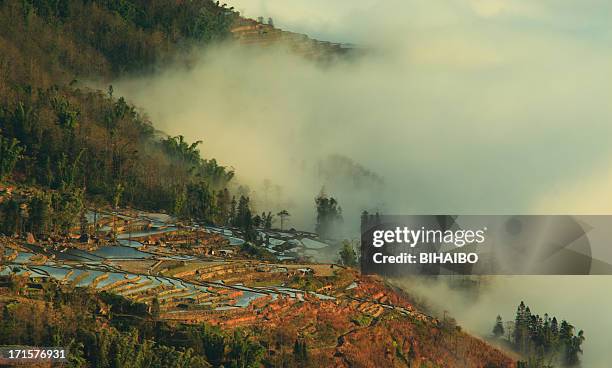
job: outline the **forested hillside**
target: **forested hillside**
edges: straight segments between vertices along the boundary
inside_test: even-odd
[[[231,198],[224,189],[234,173],[211,159],[204,159],[199,156],[198,143],[189,144],[181,137],[168,137],[157,131],[146,117],[122,98],[113,94],[112,85],[102,92],[84,88],[82,81],[105,82],[128,73],[148,73],[191,47],[204,45],[226,38],[236,15],[231,10],[207,0],[182,1],[106,0],[40,0],[0,1],[0,182],[11,182],[34,189],[26,202],[4,201],[0,217],[5,234],[26,223],[33,232],[75,225],[84,201],[104,205],[123,205],[167,211],[181,216],[226,222]]]
[[[78,367],[116,368],[123,367],[164,367],[189,368],[219,366],[232,367],[258,367],[264,351],[260,344],[251,341],[247,331],[237,330],[230,334],[210,325],[172,325],[156,319],[151,319],[144,304],[132,303],[114,295],[105,293],[95,296],[84,289],[64,290],[53,284],[47,284],[44,291],[44,298],[40,300],[26,299],[18,296],[12,297],[0,296],[0,306],[2,313],[0,320],[0,344],[64,345],[69,352],[67,367]],[[23,288],[17,277],[10,285]]]

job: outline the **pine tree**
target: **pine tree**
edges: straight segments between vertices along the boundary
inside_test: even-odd
[[[499,314],[496,319],[496,322],[493,329],[493,333],[496,338],[502,338],[505,332],[503,325],[503,321],[501,316]]]
[[[553,335],[558,335],[559,333],[558,321],[557,320],[554,316],[551,322],[551,331]]]
[[[566,343],[566,348],[565,363],[570,366],[574,366],[579,363],[579,359],[578,355],[583,353],[581,346],[585,339],[582,329],[577,336],[572,336]]]
[[[542,344],[546,353],[550,353],[552,351],[553,345],[553,335],[551,327],[551,321],[548,314],[545,314],[544,317],[542,328]]]
[[[525,311],[525,306],[523,301],[521,301],[521,302],[517,308],[517,311],[515,317],[515,326],[514,330],[515,334],[514,338],[514,342],[517,346],[520,345],[520,329],[522,328]]]
[[[514,340],[515,345],[519,351],[523,352],[527,351],[528,338],[529,334],[528,329],[528,322],[530,318],[530,312],[528,306],[527,308],[522,300],[518,307],[515,319]]]
[[[551,351],[558,351],[559,347],[559,326],[556,317],[553,317],[550,323],[550,331],[551,335],[550,346]]]
[[[573,335],[573,326],[566,321],[564,319],[561,323],[559,333],[559,337],[562,342],[566,342],[570,340]]]
[[[316,222],[316,232],[323,238],[330,238],[336,235],[337,231],[337,227],[342,221],[342,210],[337,201],[332,197],[328,197],[323,188],[322,187],[320,194],[315,199],[317,215]]]
[[[239,200],[234,225],[242,229],[248,228],[251,224],[251,214],[249,206],[249,197],[241,196]]]
[[[243,231],[245,240],[249,241],[253,241],[257,240],[257,236],[258,234],[254,227],[252,215],[249,205],[249,197],[241,196],[239,200],[237,211],[234,223],[233,225],[239,228]]]

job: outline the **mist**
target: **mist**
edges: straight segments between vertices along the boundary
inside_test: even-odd
[[[518,304],[522,301],[531,308],[532,313],[542,316],[547,312],[551,317],[556,316],[559,321],[566,320],[575,326],[577,333],[580,329],[584,330],[586,339],[583,345],[582,367],[589,368],[608,367],[612,357],[612,352],[609,348],[609,343],[612,338],[612,320],[609,314],[612,309],[612,294],[606,292],[612,284],[612,276],[491,276],[483,279],[481,287],[476,290],[468,291],[449,287],[445,280],[432,281],[420,278],[396,280],[391,280],[391,283],[404,289],[418,298],[424,298],[431,308],[441,317],[444,310],[457,319],[457,323],[469,332],[490,339],[496,316],[501,315],[504,321],[514,321]]]
[[[228,2],[251,17],[272,16],[277,26],[326,40],[356,43],[363,53],[356,57],[323,64],[296,55],[281,45],[267,48],[242,47],[232,42],[193,51],[191,65],[166,65],[155,76],[127,78],[113,82],[115,90],[148,113],[156,127],[172,135],[184,134],[190,141],[203,140],[202,153],[236,169],[238,183],[249,186],[258,211],[287,209],[291,212],[290,226],[313,230],[315,217],[314,199],[322,187],[342,205],[348,231],[356,232],[359,224],[358,214],[364,209],[394,214],[611,214],[612,148],[612,89],[612,32],[609,25],[612,4],[601,1],[450,1],[325,1],[319,0],[273,1],[237,0]],[[513,318],[517,304],[523,299],[536,313],[556,315],[586,331],[584,367],[608,367],[612,321],[607,313],[612,310],[611,277],[584,277],[498,277],[476,300],[472,294],[449,289],[443,284],[410,284],[409,292],[420,292],[452,313],[465,328],[486,337],[498,313],[506,319]]]
[[[281,46],[275,48],[241,47],[231,43],[196,51],[192,67],[168,66],[153,77],[126,79],[114,82],[117,91],[148,112],[155,125],[171,135],[183,134],[190,140],[203,139],[202,153],[236,169],[238,180],[261,194],[264,179],[279,186],[282,196],[275,207],[290,206],[294,225],[312,229],[314,218],[313,199],[323,185],[343,206],[346,223],[358,223],[357,214],[363,209],[397,213],[499,213],[592,212],[591,203],[597,203],[597,211],[608,211],[612,205],[608,193],[587,193],[581,187],[611,170],[609,137],[612,132],[610,96],[612,50],[605,42],[611,37],[592,22],[591,28],[580,28],[586,12],[577,12],[575,17],[566,17],[567,8],[542,5],[533,10],[507,6],[487,11],[446,1],[378,3],[368,18],[364,17],[365,7],[354,8],[336,19],[352,19],[332,33],[340,37],[345,29],[353,29],[355,40],[368,52],[354,59],[323,65],[296,55]],[[384,188],[354,188],[344,185],[352,180],[324,180],[316,175],[317,164],[331,155],[342,155],[384,179]],[[563,207],[564,199],[571,196],[570,206]]]

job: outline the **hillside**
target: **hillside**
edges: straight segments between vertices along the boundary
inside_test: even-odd
[[[127,365],[140,367],[138,361],[154,360],[159,367],[168,366],[164,354],[172,354],[177,361],[187,361],[193,366],[278,367],[439,367],[507,368],[516,367],[511,358],[484,342],[465,333],[449,318],[438,320],[419,312],[406,297],[387,287],[378,279],[357,277],[356,287],[345,290],[352,276],[341,272],[333,276],[310,278],[311,282],[338,281],[338,287],[327,287],[323,294],[303,292],[299,298],[268,288],[270,295],[255,299],[249,307],[212,310],[170,310],[173,301],[165,297],[179,292],[169,290],[158,292],[159,301],[148,307],[139,300],[121,298],[111,294],[129,291],[125,282],[106,283],[99,293],[91,293],[84,289],[73,290],[69,283],[26,284],[22,277],[4,278],[0,288],[0,307],[4,311],[0,323],[0,344],[26,344],[49,345],[53,340],[84,343],[81,353],[75,353],[75,360],[96,362],[90,366],[108,366],[106,362],[117,359]],[[214,298],[234,298],[242,294],[235,289],[228,289]],[[106,344],[117,345],[116,349],[104,350]],[[144,341],[140,347],[135,341]]]
[[[86,81],[104,85],[121,76],[156,72],[160,66],[180,58],[186,51],[222,40],[264,47],[281,41],[303,56],[328,61],[347,52],[345,45],[322,42],[241,17],[232,10],[207,0],[44,0],[0,1],[0,324],[0,344],[66,346],[72,355],[68,366],[81,367],[424,367],[514,368],[513,358],[462,330],[451,318],[439,319],[422,312],[404,295],[377,278],[363,276],[350,267],[312,263],[308,254],[338,245],[323,243],[316,234],[272,228],[272,213],[253,216],[248,196],[233,187],[234,171],[199,153],[200,142],[186,142],[183,136],[170,137],[157,130],[145,114],[108,87],[102,91],[84,87]]]
[[[181,138],[167,138],[157,132],[145,116],[122,98],[114,95],[111,86],[106,92],[83,88],[80,80],[104,81],[129,73],[147,73],[184,49],[228,37],[234,14],[207,1],[170,2],[164,1],[33,1],[15,2],[5,1],[0,3],[0,124],[3,146],[2,180],[11,174],[10,150],[22,153],[16,163],[14,178],[21,183],[57,190],[66,195],[79,198],[83,195],[100,203],[127,204],[142,208],[152,208],[189,215],[191,210],[182,208],[183,198],[205,198],[193,206],[202,207],[209,217],[212,205],[208,199],[225,187],[234,174],[213,160],[201,160],[196,144],[189,144]]]
[[[256,20],[238,17],[234,22],[230,30],[234,39],[244,45],[254,45],[260,47],[267,47],[280,44],[284,44],[292,51],[304,57],[317,60],[329,60],[335,57],[348,54],[355,50],[353,45],[316,40],[311,38],[306,35],[288,31],[274,27],[272,20],[268,19],[268,23],[264,23],[263,19]]]

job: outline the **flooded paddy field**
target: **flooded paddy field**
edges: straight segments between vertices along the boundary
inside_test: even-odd
[[[20,275],[36,282],[55,282],[72,287],[87,288],[96,292],[114,293],[134,301],[151,305],[155,299],[159,304],[162,313],[176,320],[180,315],[208,312],[233,313],[288,299],[303,301],[307,298],[335,300],[318,289],[329,291],[330,286],[322,282],[314,290],[312,285],[301,289],[298,280],[311,277],[332,278],[343,269],[332,263],[314,263],[333,259],[337,253],[337,248],[319,240],[311,233],[259,229],[259,249],[268,255],[262,259],[242,254],[242,247],[247,243],[238,229],[197,225],[191,226],[177,225],[171,216],[144,212],[112,213],[86,214],[87,221],[95,225],[96,234],[85,241],[62,241],[24,242],[18,247],[3,248],[0,276]],[[354,280],[343,280],[347,287]]]

